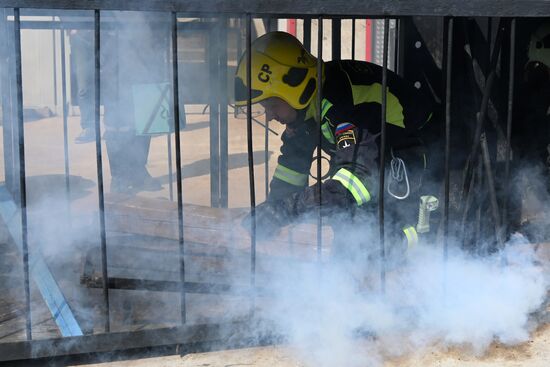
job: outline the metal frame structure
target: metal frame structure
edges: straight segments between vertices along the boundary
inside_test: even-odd
[[[430,16],[475,17],[543,17],[548,16],[549,0],[525,0],[521,1],[507,0],[481,0],[473,2],[465,2],[458,0],[416,0],[394,1],[374,0],[367,3],[360,0],[341,1],[321,0],[310,0],[297,3],[290,0],[280,0],[276,2],[267,0],[243,0],[235,2],[230,1],[172,0],[156,0],[144,2],[138,2],[131,0],[95,0],[87,1],[65,0],[5,0],[2,6],[6,8],[16,8],[102,10],[113,10],[179,12],[196,15],[210,15],[214,14],[227,15],[240,15],[249,13],[256,15],[268,15],[285,18],[309,16],[314,17],[321,14],[347,18],[371,16],[371,17]]]
[[[360,0],[337,1],[315,0],[297,2],[289,0],[272,1],[268,0],[215,1],[205,0],[155,0],[142,2],[127,0],[3,0],[1,7],[14,9],[14,40],[17,101],[19,195],[17,206],[20,224],[13,227],[18,231],[11,234],[21,247],[22,251],[26,304],[25,308],[27,341],[0,344],[0,361],[4,361],[160,346],[234,341],[235,332],[242,336],[243,344],[278,340],[275,332],[271,335],[258,335],[249,327],[259,321],[252,318],[227,325],[214,324],[188,325],[186,318],[186,293],[200,291],[203,285],[187,282],[185,276],[185,236],[183,222],[182,178],[181,165],[181,145],[179,134],[175,134],[179,256],[180,262],[181,326],[170,328],[123,333],[110,333],[109,298],[109,287],[115,279],[110,279],[107,270],[107,247],[105,223],[99,113],[99,57],[100,13],[106,10],[155,11],[171,13],[172,29],[173,115],[175,119],[175,132],[179,131],[179,102],[177,52],[177,13],[202,16],[220,16],[219,32],[223,29],[224,17],[235,16],[246,17],[246,49],[250,49],[252,40],[251,17],[298,17],[319,20],[317,36],[319,63],[322,57],[322,19],[335,19],[333,26],[338,25],[343,18],[381,18],[384,22],[383,55],[388,55],[389,20],[413,16],[445,17],[445,136],[444,209],[443,213],[444,235],[449,232],[449,170],[451,127],[453,48],[455,17],[510,17],[510,70],[513,70],[515,26],[515,17],[550,17],[550,0],[481,0],[466,2],[459,0],[410,0],[400,1],[376,0],[367,2]],[[105,326],[105,333],[39,341],[32,341],[29,286],[30,279],[26,205],[25,147],[23,121],[20,33],[21,25],[19,11],[23,9],[69,9],[94,10],[95,94],[96,161],[98,170],[99,216],[101,239],[101,263]],[[255,188],[252,134],[251,93],[249,89],[247,125],[250,196],[252,223],[250,270],[250,295],[254,304],[256,281],[256,225],[255,220],[256,192]],[[386,93],[382,93],[380,179],[379,200],[378,204],[381,266],[380,274],[381,290],[385,288],[384,175],[386,138],[385,127]],[[478,157],[477,149],[481,148],[487,181],[495,192],[487,145],[483,137],[483,127],[492,80],[488,76],[481,106],[473,156]],[[510,74],[509,84],[506,150],[510,149],[513,102],[513,76]],[[503,232],[499,224],[501,216],[497,209],[496,197],[491,196],[491,200],[498,242],[502,243]],[[215,132],[212,139],[218,141],[218,133],[227,135],[227,121],[221,118],[210,123]],[[227,188],[218,188],[219,182],[212,184],[220,199],[213,206],[227,206]],[[382,91],[386,91],[388,62],[387,57],[383,57]],[[320,258],[322,247],[322,217],[318,215],[318,254]],[[213,169],[223,175],[227,175],[227,162],[213,162]],[[317,158],[317,186],[321,181],[321,154],[319,148]],[[501,50],[496,45],[504,41],[500,31],[493,52],[493,63]],[[211,63],[212,71],[226,62],[219,57]],[[66,93],[63,91],[63,118],[66,131]],[[505,181],[507,186],[510,174],[509,158],[507,153]],[[222,141],[221,146],[214,145],[214,149],[225,154],[228,146]],[[11,215],[4,215],[4,220],[11,222],[16,214],[11,206]],[[226,101],[213,100],[211,106],[227,105]],[[227,117],[227,111],[223,108],[213,114]],[[444,257],[448,255],[447,244],[445,240]],[[250,69],[247,77],[249,87],[251,79]],[[179,285],[171,283],[167,286],[172,289]],[[311,29],[311,24],[307,21],[304,28]],[[318,74],[318,91],[321,78]],[[323,97],[318,93],[318,103]]]

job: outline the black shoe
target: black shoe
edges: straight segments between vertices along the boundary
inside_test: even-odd
[[[133,194],[134,190],[128,181],[124,179],[116,178],[112,178],[110,186],[110,192],[112,193],[129,194]]]
[[[136,182],[131,186],[137,191],[157,191],[162,190],[162,186],[158,180],[150,176],[146,176],[141,180],[142,181]]]
[[[81,131],[81,133],[75,139],[75,143],[77,144],[81,144],[88,143],[94,141],[95,141],[95,131],[91,128],[86,128]]]

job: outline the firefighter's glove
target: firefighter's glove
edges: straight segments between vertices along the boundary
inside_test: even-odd
[[[256,226],[256,233],[258,240],[273,238],[279,232],[281,228],[289,224],[295,216],[294,213],[295,204],[293,195],[283,200],[269,200],[259,205],[255,208]],[[252,232],[252,214],[250,213],[243,219],[243,226]]]

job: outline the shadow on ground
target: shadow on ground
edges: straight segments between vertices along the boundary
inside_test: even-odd
[[[182,166],[182,179],[206,175],[210,174],[210,159],[202,159],[186,165]],[[237,153],[228,155],[228,168],[231,169],[243,168],[248,166],[248,153]],[[265,164],[265,155],[264,151],[257,151],[253,153],[254,166],[255,165]],[[167,183],[171,180],[169,175],[158,176],[158,180],[163,184]],[[268,160],[272,157],[273,151],[268,151]],[[176,173],[174,172],[172,176],[172,181],[176,181]]]

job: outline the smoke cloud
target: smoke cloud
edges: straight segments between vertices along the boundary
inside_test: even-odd
[[[550,284],[548,276],[537,262],[533,248],[521,234],[515,234],[500,253],[484,258],[473,257],[457,250],[451,251],[446,262],[443,258],[442,248],[431,244],[420,246],[408,252],[406,262],[388,273],[385,294],[351,275],[346,264],[332,262],[322,267],[301,267],[285,274],[278,283],[275,299],[265,311],[268,318],[274,320],[288,338],[289,343],[298,348],[301,359],[311,366],[354,366],[379,365],[387,358],[402,355],[432,344],[464,347],[479,355],[495,340],[508,346],[526,341],[533,326],[528,316],[540,307],[544,300]]]

